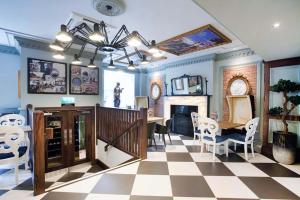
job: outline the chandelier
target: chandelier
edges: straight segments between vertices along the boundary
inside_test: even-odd
[[[141,35],[136,31],[129,32],[126,26],[124,25],[120,28],[116,35],[110,41],[107,32],[107,25],[102,21],[98,23],[93,22],[93,31],[88,24],[84,22],[74,28],[70,29],[65,25],[61,25],[60,32],[56,36],[55,40],[50,46],[51,49],[55,50],[56,53],[52,56],[56,59],[65,59],[64,53],[68,51],[73,44],[78,44],[81,46],[77,54],[75,54],[73,59],[72,64],[80,65],[82,62],[80,59],[84,50],[87,45],[94,47],[94,53],[90,60],[88,67],[92,68],[97,66],[93,63],[98,52],[103,52],[110,55],[110,61],[108,67],[112,69],[115,68],[114,62],[112,58],[112,54],[116,52],[123,52],[125,56],[128,61],[128,70],[134,70],[137,65],[132,61],[128,55],[128,48],[132,48],[132,49],[137,55],[141,62],[141,64],[145,64],[150,63],[146,55],[141,52],[138,48],[139,46],[143,45],[147,48],[149,53],[154,57],[161,57],[162,53],[157,47],[155,40],[148,41]]]

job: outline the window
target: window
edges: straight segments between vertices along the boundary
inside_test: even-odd
[[[120,104],[120,108],[126,108],[130,106],[132,108],[134,107],[135,91],[135,76],[136,75],[127,73],[120,71],[116,71],[104,70],[104,105],[107,107],[114,107],[114,89],[118,81],[120,84],[120,88],[124,88],[121,94],[120,99],[121,100]]]

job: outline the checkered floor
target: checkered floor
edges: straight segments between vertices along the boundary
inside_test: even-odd
[[[187,137],[172,135],[172,145],[167,145],[166,149],[159,141],[158,151],[153,147],[149,148],[148,156],[147,160],[136,162],[120,168],[59,188],[41,196],[35,197],[36,199],[53,200],[66,199],[79,200],[91,200],[95,199],[108,200],[172,200],[229,199],[300,199],[300,165],[285,166],[277,163],[270,159],[260,154],[256,153],[254,158],[249,155],[249,161],[245,161],[243,153],[231,151],[228,158],[224,155],[218,155],[214,163],[210,152],[199,153],[200,147],[197,141],[194,141]],[[12,199],[19,195],[14,194],[10,191],[0,197],[4,199]],[[30,198],[25,194],[22,199]]]

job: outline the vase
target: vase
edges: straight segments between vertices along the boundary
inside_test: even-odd
[[[280,163],[289,165],[294,163],[296,159],[297,138],[297,135],[294,133],[290,133],[289,131],[286,135],[283,131],[274,131],[273,134],[273,146],[272,150],[274,159]]]

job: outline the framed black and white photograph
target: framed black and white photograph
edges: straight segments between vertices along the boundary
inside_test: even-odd
[[[67,64],[65,63],[56,62],[38,59],[32,58],[28,58],[28,93],[33,94],[66,94],[67,92]]]
[[[72,65],[71,63],[70,68],[70,79],[69,81],[70,85],[69,90],[70,88],[70,94],[87,95],[98,95],[99,93],[99,68],[89,68],[85,66],[77,65]]]
[[[175,86],[176,90],[183,90],[184,88],[183,79],[182,78],[179,78],[174,80],[175,82]]]

